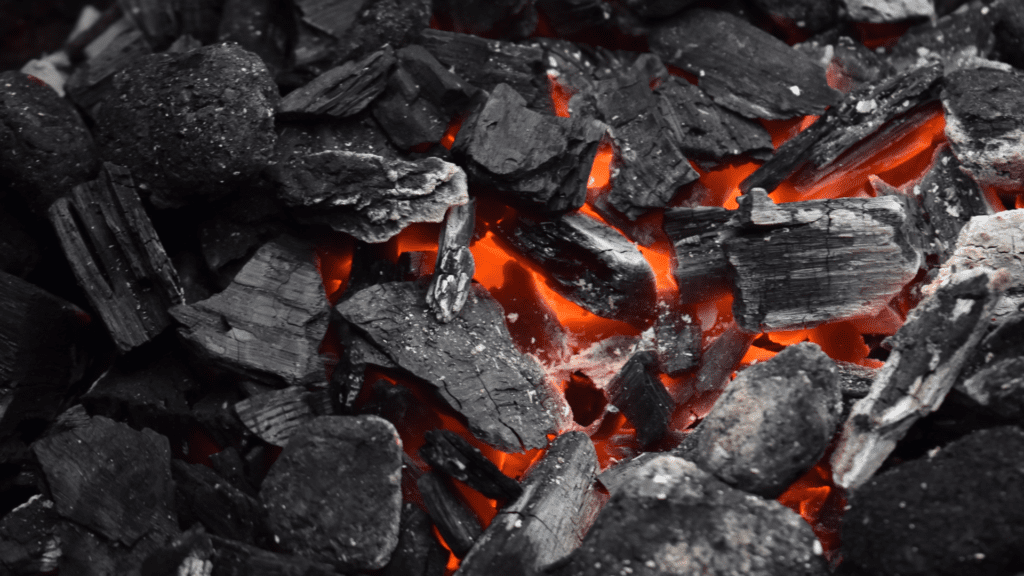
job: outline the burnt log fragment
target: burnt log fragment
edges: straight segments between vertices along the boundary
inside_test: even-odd
[[[426,304],[423,289],[413,282],[383,284],[368,288],[339,303],[335,309],[343,318],[361,330],[399,366],[430,384],[445,401],[465,417],[470,430],[480,439],[504,451],[513,452],[546,446],[548,433],[554,431],[555,424],[544,374],[537,363],[516,349],[506,328],[503,311],[482,287],[474,285],[462,313],[448,324],[440,323]]]
[[[269,444],[281,447],[286,446],[293,433],[302,426],[318,416],[329,415],[330,405],[325,393],[324,389],[316,389],[312,392],[296,385],[288,388],[257,394],[235,404],[235,410],[239,418],[252,433]]]
[[[885,365],[876,376],[868,396],[856,403],[844,426],[831,459],[834,482],[845,488],[857,488],[869,480],[913,424],[939,407],[956,380],[970,354],[982,339],[997,303],[1010,281],[1008,272],[981,268],[957,273],[942,283],[908,315],[907,321],[891,339],[893,349]]]
[[[606,389],[611,403],[623,413],[636,430],[637,440],[643,448],[658,440],[667,430],[674,406],[672,399],[657,376],[655,355],[649,351],[642,351],[634,354],[610,383]]]
[[[125,14],[144,35],[151,46],[158,50],[162,50],[172,43],[179,35],[179,26],[176,2],[163,2],[159,0],[116,0],[123,14]]]
[[[702,423],[695,457],[698,464],[733,487],[769,498],[776,498],[821,458],[839,423],[842,408],[837,365],[813,343],[802,343],[788,347],[770,360],[747,367],[730,383]]]
[[[698,207],[694,208],[670,208],[665,211],[663,228],[673,246],[673,275],[679,288],[679,294],[684,301],[702,294],[708,294],[729,288],[729,268],[728,261],[721,247],[719,236],[735,212],[719,207]]]
[[[213,570],[212,574],[230,576],[261,576],[265,575],[282,576],[337,576],[338,570],[330,563],[320,562],[296,555],[280,553],[223,538],[212,536],[210,538],[214,546],[214,554],[210,560]]]
[[[450,207],[447,212],[438,242],[438,254],[433,275],[427,291],[426,301],[441,322],[449,322],[460,312],[468,297],[471,283],[475,270],[475,264],[473,256],[469,249],[474,229],[476,201],[473,199],[463,205]]]
[[[1024,435],[1018,427],[1001,427],[975,432],[925,457],[905,463],[870,480],[852,494],[849,511],[843,517],[843,541],[844,563],[864,573],[924,576],[934,574],[976,576],[1015,572],[1021,564],[1018,544],[1024,533],[1024,478],[1018,464],[1024,456]]]
[[[618,231],[583,213],[570,213],[553,219],[545,219],[524,215],[501,221],[496,230],[512,247],[547,271],[553,288],[567,298],[596,315],[614,319],[626,319],[649,315],[644,309],[645,304],[654,302],[656,288],[653,270],[636,246]]]
[[[665,307],[659,314],[655,324],[655,349],[660,370],[670,376],[677,376],[697,366],[701,359],[702,331],[699,320]]]
[[[287,61],[292,26],[291,17],[286,4],[275,0],[224,0],[219,26],[217,32],[217,40],[221,42],[236,42],[245,49],[258,55],[273,75],[277,75]]]
[[[350,61],[329,70],[318,76],[307,84],[291,92],[281,100],[278,114],[283,115],[291,114],[324,115],[334,117],[345,117],[357,114],[368,107],[385,89],[388,76],[395,62],[392,49],[386,48],[357,61]]]
[[[895,196],[804,201],[774,205],[763,190],[741,196],[738,214],[722,244],[734,276],[734,316],[740,326],[753,332],[805,328],[833,320],[875,314],[916,275],[923,262],[921,244],[908,198]]]
[[[823,171],[833,166],[843,153],[849,150],[894,118],[919,106],[937,99],[942,73],[941,65],[930,65],[885,80],[879,84],[852,92],[840,104],[826,111],[812,125],[781,145],[772,158],[740,183],[740,188],[745,194],[756,188],[763,188],[771,193],[782,182],[798,171]]]
[[[657,27],[649,38],[652,51],[668,64],[675,65],[698,77],[700,87],[720,105],[749,118],[784,119],[806,114],[821,114],[826,107],[836,103],[838,94],[827,85],[824,70],[808,57],[767,33],[729,13],[695,8]],[[706,50],[709,45],[715,45],[717,50]]]
[[[131,173],[122,167],[106,163],[99,179],[76,187],[68,197],[57,200],[50,206],[49,215],[71,268],[120,350],[126,351],[152,340],[172,323],[167,308],[182,303],[183,297],[177,275],[137,194],[136,184]]]
[[[434,470],[443,472],[450,477],[460,481],[489,498],[504,500],[511,500],[523,493],[519,483],[504,474],[476,448],[456,433],[445,430],[430,430],[425,435],[426,444],[419,451],[420,455]]]
[[[426,473],[417,480],[417,486],[430,516],[445,542],[457,558],[464,558],[482,533],[482,528],[476,516],[441,476],[435,473]]]
[[[841,0],[846,10],[847,19],[854,22],[889,23],[915,19],[933,18],[935,14],[934,0]]]
[[[562,559],[577,547],[594,520],[605,498],[596,488],[596,475],[599,470],[596,452],[590,439],[580,431],[564,433],[554,440],[543,458],[530,470],[522,481],[523,493],[518,499],[502,508],[456,571],[459,576],[479,576],[512,572],[530,575],[540,575],[544,567]]]
[[[432,526],[429,516],[414,503],[406,502],[402,507],[400,530],[397,545],[388,563],[382,570],[382,576],[443,576],[448,562],[449,553],[437,540],[432,531]]]
[[[1024,6],[1011,2],[1002,2],[995,7],[997,13],[993,31],[995,38],[995,47],[999,54],[1002,61],[1006,62],[1019,69],[1024,69]]]
[[[776,501],[765,500],[730,487],[687,460],[662,454],[633,471],[614,493],[577,550],[564,562],[548,571],[554,576],[596,576],[602,574],[645,574],[720,575],[749,573],[817,576],[826,573],[825,563],[820,554],[820,544],[807,523],[795,513]]]
[[[175,459],[170,465],[175,483],[175,509],[179,525],[191,527],[197,522],[211,534],[234,540],[253,544],[266,537],[265,510],[261,502],[235,487],[210,468],[199,464],[189,464]]]
[[[331,376],[328,387],[336,404],[336,409],[343,413],[352,413],[355,409],[355,403],[364,384],[366,367],[377,366],[387,368],[399,368],[388,356],[388,355],[354,330],[346,323],[340,323],[340,339],[343,346],[343,350]],[[385,416],[389,421],[396,422]]]
[[[181,337],[199,357],[210,360],[223,369],[254,379],[293,385],[311,384],[323,380],[323,364],[317,352],[327,328],[329,309],[311,249],[297,241],[284,237],[262,246],[240,271],[227,289],[203,301],[171,308],[171,313],[182,326],[178,331]]]
[[[157,54],[136,59],[115,77],[113,93],[102,104],[97,116],[98,139],[103,157],[124,164],[147,190],[154,205],[163,208],[175,207],[229,193],[235,186],[247,184],[269,164],[274,148],[273,115],[279,99],[277,88],[260,57],[234,44],[219,44],[180,54]]]
[[[136,60],[154,53],[140,30],[131,25],[127,17],[123,17],[121,20],[112,24],[102,37],[86,47],[85,52],[89,59],[78,66],[65,83],[65,90],[68,98],[95,118],[95,106],[111,96],[114,89],[114,75]],[[108,41],[105,36],[113,36]],[[95,45],[102,42],[102,46]]]
[[[931,167],[914,189],[914,194],[920,201],[934,235],[934,240],[928,251],[937,255],[941,264],[953,254],[960,231],[975,216],[990,215],[994,212],[986,199],[984,191],[969,177],[960,168],[959,162],[948,146],[940,146],[933,157]]]
[[[401,502],[401,441],[394,427],[383,419],[373,416],[323,416],[313,420],[296,431],[263,482],[260,495],[267,506],[270,528],[282,548],[310,560],[332,564],[339,570],[373,570],[384,566],[397,543]]]
[[[131,545],[126,545],[116,541],[110,541],[72,521],[61,521],[57,527],[56,534],[61,543],[58,572],[62,574],[74,574],[84,576],[104,576],[108,574],[116,574],[128,576],[149,576],[142,572],[142,565],[149,556],[162,548],[176,536],[176,527],[171,524],[150,530]]]
[[[598,148],[598,143],[607,128],[598,121],[578,116],[573,118],[552,117],[527,109],[525,99],[508,85],[501,84],[492,91],[486,103],[467,119],[456,138],[453,150],[465,159],[467,171],[474,180],[503,192],[508,203],[551,212],[561,212],[580,208],[585,201],[590,170]]]

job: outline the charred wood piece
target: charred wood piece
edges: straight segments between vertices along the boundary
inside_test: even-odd
[[[121,351],[128,351],[151,340],[171,324],[168,308],[183,302],[183,296],[176,273],[138,197],[132,175],[124,168],[107,163],[99,179],[76,187],[68,198],[60,198],[49,208],[49,217],[60,239],[63,250],[77,278]]]
[[[491,2],[481,3],[474,0],[434,0],[435,14],[449,21],[454,28],[474,34],[500,38],[522,38],[531,34],[537,26],[538,15],[533,0],[495,0]]]
[[[177,460],[172,460],[171,469],[175,483],[175,509],[180,525],[193,526],[197,521],[211,534],[254,545],[260,539],[266,538],[267,530],[265,523],[266,512],[261,502],[238,489],[207,466],[190,464]]]
[[[426,296],[427,305],[433,310],[440,322],[450,322],[461,310],[465,304],[469,294],[470,286],[475,270],[475,264],[473,256],[469,249],[474,229],[476,201],[473,199],[463,205],[450,207],[447,212],[438,242],[438,254],[433,275]]]
[[[290,42],[292,23],[287,4],[269,0],[223,0],[220,23],[217,32],[217,40],[221,42],[236,42],[247,50],[256,54],[266,63],[267,68],[275,74],[285,66],[287,55],[287,47]]]
[[[632,318],[637,314],[644,315],[644,304],[653,302],[656,293],[655,278],[652,268],[634,244],[616,230],[583,213],[572,213],[551,219],[545,219],[524,215],[504,220],[497,226],[497,232],[520,253],[545,269],[552,280],[552,287],[565,297],[596,315],[614,319]]]
[[[857,402],[844,426],[831,460],[834,480],[838,486],[855,489],[867,482],[915,422],[938,408],[951,388],[970,354],[981,340],[1002,293],[1010,282],[1009,273],[982,268],[957,273],[944,282],[908,315],[907,321],[892,338],[893,349],[884,367],[879,371],[867,397]]]
[[[92,113],[95,106],[109,97],[113,90],[113,79],[115,75],[137,59],[152,54],[152,49],[140,31],[132,25],[127,17],[123,17],[121,21],[113,24],[104,36],[113,34],[113,38],[100,51],[89,57],[87,61],[78,66],[68,79],[65,88],[68,98],[85,110]],[[90,51],[87,46],[86,53]]]
[[[848,19],[853,22],[892,23],[915,19],[922,19],[933,18],[935,14],[934,2],[927,0],[841,0],[846,10]]]
[[[37,494],[7,513],[0,522],[0,545],[4,550],[0,565],[9,574],[23,576],[57,571],[62,553],[57,527],[59,520],[52,501]]]
[[[1010,421],[1024,422],[1024,337],[1024,313],[1019,312],[1000,319],[988,331],[967,362],[955,387],[990,412]]]
[[[670,208],[665,211],[663,229],[673,245],[673,274],[676,280],[681,298],[686,300],[698,295],[726,289],[730,286],[728,261],[720,245],[719,235],[735,212],[723,208],[715,207],[699,207],[695,208]]]
[[[396,60],[391,49],[387,48],[372,54],[361,60],[347,62],[322,74],[307,84],[293,91],[283,98],[278,111],[280,115],[297,114],[345,117],[357,114],[368,107],[374,99],[384,91],[388,76]]]
[[[973,217],[993,214],[993,210],[986,199],[984,191],[960,169],[960,163],[948,146],[942,146],[936,151],[929,170],[914,189],[914,194],[920,201],[934,235],[933,245],[929,247],[929,252],[936,254],[941,264],[953,254],[960,231]]]
[[[728,382],[734,369],[749,349],[755,339],[754,335],[734,324],[729,326],[721,335],[712,342],[702,354],[702,363],[697,375],[696,390],[703,393],[722,389]],[[682,402],[685,398],[676,396],[676,402]],[[676,388],[682,393],[686,388]]]
[[[150,45],[159,50],[166,48],[179,34],[180,25],[178,19],[177,7],[174,3],[157,0],[117,0],[123,14],[130,18],[137,28],[143,32]]]
[[[449,553],[434,536],[429,516],[414,503],[408,502],[403,503],[398,544],[389,561],[382,571],[382,576],[442,576],[445,572],[449,557]]]
[[[503,500],[513,500],[523,493],[519,483],[504,474],[476,448],[456,433],[445,430],[433,430],[426,433],[426,443],[420,450],[420,455],[434,470],[441,471],[450,477],[460,481],[489,498]]]
[[[668,427],[674,406],[673,400],[657,376],[655,355],[649,351],[642,351],[633,355],[607,387],[607,392],[611,403],[617,407],[633,425],[636,430],[637,440],[643,448],[663,436]]]
[[[997,50],[1002,60],[1009,63],[1019,69],[1024,68],[1024,6],[1010,2],[1004,2],[996,6],[997,13],[994,31]]]
[[[941,63],[947,74],[956,70],[993,64],[984,60],[992,56],[996,41],[993,28],[1003,9],[1017,4],[1012,2],[997,3],[991,6],[983,2],[971,1],[954,12],[932,21],[925,21],[912,27],[901,36],[888,58],[898,71],[902,72],[928,64]]]
[[[476,516],[440,475],[434,473],[427,473],[420,477],[417,484],[425,505],[430,516],[447,545],[457,558],[464,558],[482,533],[482,528]]]
[[[607,25],[612,15],[612,8],[601,0],[537,0],[536,5],[559,37],[563,37],[575,34],[585,30],[600,29]]]
[[[235,404],[235,410],[241,420],[252,433],[269,444],[281,447],[286,446],[291,436],[297,429],[317,416],[328,415],[330,410],[324,405],[328,403],[324,389],[319,389],[319,394],[297,386],[293,386],[285,389],[257,394]]]
[[[340,323],[340,339],[343,346],[343,350],[329,382],[332,398],[338,411],[346,414],[354,412],[356,400],[364,384],[366,367],[371,365],[387,368],[399,368],[388,356],[388,355],[361,335],[356,333],[347,323]],[[384,417],[393,423],[392,419]]]
[[[6,206],[0,205],[0,271],[22,278],[26,277],[34,271],[38,265],[41,258],[41,245],[35,234],[30,233],[26,228],[25,222],[17,215],[19,211],[8,211]]]
[[[660,370],[670,376],[677,376],[697,366],[701,359],[702,331],[699,320],[695,319],[688,315],[667,308],[662,310],[657,319],[655,326],[655,349]]]
[[[282,576],[336,576],[338,570],[330,563],[313,560],[300,555],[284,554],[267,550],[236,541],[211,535],[214,551],[211,561],[214,574],[244,575],[257,574],[271,574]]]

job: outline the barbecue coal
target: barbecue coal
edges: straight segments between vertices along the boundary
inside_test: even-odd
[[[449,554],[433,535],[431,522],[427,514],[414,503],[407,502],[402,505],[401,521],[398,542],[389,562],[383,569],[382,576],[442,576],[445,571]]]
[[[482,534],[482,528],[478,519],[440,474],[426,473],[417,480],[417,486],[430,516],[445,542],[457,558],[464,558]]]
[[[357,61],[350,61],[325,72],[307,84],[289,93],[281,102],[278,111],[279,115],[297,114],[324,115],[334,117],[345,117],[357,114],[368,107],[373,100],[383,92],[387,84],[388,75],[396,61],[392,50],[388,47]]]
[[[518,483],[504,474],[477,449],[459,435],[446,430],[431,430],[425,436],[426,444],[420,450],[421,457],[435,470],[442,471],[451,478],[462,482],[489,498],[511,500],[522,494],[522,489]]]
[[[645,447],[659,439],[667,430],[674,404],[671,398],[656,374],[656,357],[651,351],[640,351],[633,355],[609,384],[606,390],[611,404],[617,407],[633,425],[637,433],[637,441]]]
[[[948,73],[960,68],[974,68],[993,55],[995,40],[993,28],[999,9],[993,9],[983,2],[973,1],[963,6],[954,13],[946,15],[934,22],[927,22],[914,26],[903,35],[894,47],[889,60],[901,72],[932,63],[941,63]],[[1006,7],[1014,3],[1001,3]]]
[[[465,205],[449,207],[438,243],[438,254],[435,267],[426,299],[427,303],[434,311],[440,321],[449,322],[461,311],[469,295],[471,281],[475,271],[474,258],[470,250],[471,237],[475,221],[476,201],[472,200]]]
[[[1024,381],[1023,375],[1024,359],[1021,353],[1024,313],[1018,312],[1002,318],[991,325],[982,340],[967,361],[955,389],[962,391],[974,401],[1001,417],[1014,422],[1021,422],[1024,415]]]
[[[931,169],[925,174],[914,190],[926,213],[935,239],[928,251],[937,255],[941,263],[946,260],[953,254],[960,231],[974,216],[992,215],[992,210],[980,186],[963,172],[959,162],[948,146],[941,146],[934,156]]]

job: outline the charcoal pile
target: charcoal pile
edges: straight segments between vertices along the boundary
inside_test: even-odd
[[[1011,0],[740,0],[718,4],[688,0],[106,0],[85,8],[73,0],[44,0],[58,15],[48,21],[13,2],[0,2],[4,70],[0,70],[0,575],[433,576],[641,574],[900,575],[1024,573],[1021,459],[1024,454],[1024,112],[1024,10]],[[46,54],[19,31],[38,24]]]

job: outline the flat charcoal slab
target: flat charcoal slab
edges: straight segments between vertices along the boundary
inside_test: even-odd
[[[694,9],[657,27],[649,38],[651,49],[667,63],[677,66],[698,77],[700,86],[720,105],[750,118],[782,119],[811,114],[821,114],[825,108],[837,102],[839,94],[827,86],[824,69],[809,57],[795,50],[776,38],[731,14],[707,9]]]
[[[461,314],[447,324],[439,322],[426,304],[424,290],[413,281],[377,285],[363,290],[337,305],[336,310],[343,318],[363,331],[400,366],[433,386],[444,400],[467,419],[470,430],[480,439],[504,451],[513,452],[546,446],[548,433],[554,432],[555,419],[545,402],[547,395],[543,374],[536,362],[520,353],[515,347],[507,330],[502,309],[482,287],[474,285]]]
[[[324,115],[335,117],[347,117],[361,112],[383,91],[387,83],[388,75],[396,61],[392,50],[388,48],[377,52],[357,61],[350,61],[329,70],[303,86],[291,92],[281,101],[278,113],[282,115],[289,114]]]
[[[933,455],[905,463],[873,479],[852,494],[849,511],[843,517],[843,542],[844,562],[869,574],[915,576],[947,575],[980,576],[1015,573],[1021,566],[1019,543],[1024,537],[1024,475],[1019,464],[1024,457],[1024,432],[1015,427],[1001,427],[976,432],[946,446]]]
[[[199,464],[190,464],[175,459],[171,464],[175,485],[175,509],[180,523],[189,527],[198,522],[211,534],[242,542],[255,543],[256,539],[266,535],[265,517],[266,513],[262,502],[241,491],[209,467]]]
[[[633,318],[644,313],[644,305],[653,303],[656,293],[656,283],[652,268],[636,246],[618,231],[585,214],[571,213],[552,219],[542,219],[525,215],[504,220],[497,226],[497,232],[519,252],[542,267],[553,282],[552,287],[568,299],[599,316],[615,319]]]
[[[291,239],[283,238],[266,244],[248,261],[224,291],[200,302],[175,307],[170,312],[183,326],[178,332],[200,357],[208,358],[222,368],[250,377],[293,385],[309,384],[323,380],[323,364],[318,351],[327,329],[329,309],[311,248]]]
[[[770,360],[745,369],[729,384],[701,425],[696,457],[702,467],[737,488],[769,498],[776,498],[820,459],[840,422],[842,407],[837,365],[814,344],[802,343],[788,347]]]
[[[939,147],[934,156],[931,167],[914,189],[915,193],[928,216],[929,224],[934,233],[933,245],[928,250],[938,256],[940,263],[945,261],[953,254],[960,231],[975,216],[990,215],[994,213],[986,198],[983,190],[968,176],[962,170],[959,162],[948,146],[943,145]]]
[[[657,376],[655,353],[648,351],[640,351],[633,355],[607,387],[607,392],[610,402],[624,414],[636,430],[637,440],[643,448],[659,439],[667,430],[674,406],[674,402]]]
[[[663,229],[673,245],[673,274],[679,287],[679,293],[682,301],[689,301],[701,294],[729,287],[729,264],[720,244],[719,236],[725,225],[734,215],[734,211],[719,207],[698,207],[692,208],[680,207],[665,210]]]
[[[923,262],[920,241],[910,223],[908,200],[902,197],[854,198],[773,204],[763,190],[755,189],[752,193],[741,196],[739,213],[723,246],[734,274],[734,316],[741,327],[753,332],[807,328],[827,321],[875,314],[914,277]]]
[[[781,18],[796,25],[799,29],[811,32],[820,32],[836,24],[838,20],[838,12],[839,0],[754,0],[753,3],[759,8],[774,18]]]
[[[457,494],[449,482],[438,473],[426,473],[417,480],[417,486],[426,508],[439,532],[454,555],[459,558],[464,558],[482,533],[480,521],[464,500]]]
[[[401,489],[402,443],[393,425],[376,416],[323,416],[313,420],[299,429],[269,471],[260,493],[268,509],[270,527],[282,548],[309,559],[334,565],[340,570],[371,570],[383,567],[397,544],[401,507]]]
[[[1018,104],[1024,99],[1024,74],[988,68],[979,68],[953,72],[947,77],[942,96],[946,117],[945,133],[953,150],[965,171],[981,184],[1009,191],[1024,191],[1024,150],[1021,143],[1024,132],[1024,112]]]
[[[235,404],[235,411],[240,419],[251,432],[269,444],[281,447],[286,446],[291,436],[297,429],[317,416],[326,415],[322,403],[318,402],[317,394],[299,386],[293,386],[287,388],[254,395]]]
[[[935,16],[935,8],[933,0],[841,0],[847,12],[847,18],[854,22],[891,23],[914,19],[931,18]]]
[[[722,576],[744,574],[820,576],[827,573],[824,560],[815,550],[820,550],[820,544],[807,523],[797,514],[775,501],[765,500],[730,487],[688,461],[674,456],[659,456],[639,467],[615,491],[581,545],[566,562],[550,571],[553,576],[594,576],[612,574],[703,576]]]
[[[669,309],[664,309],[659,313],[655,326],[655,349],[660,370],[670,376],[677,376],[699,365],[701,359],[702,339],[702,331],[699,319],[695,319],[688,315]]]

